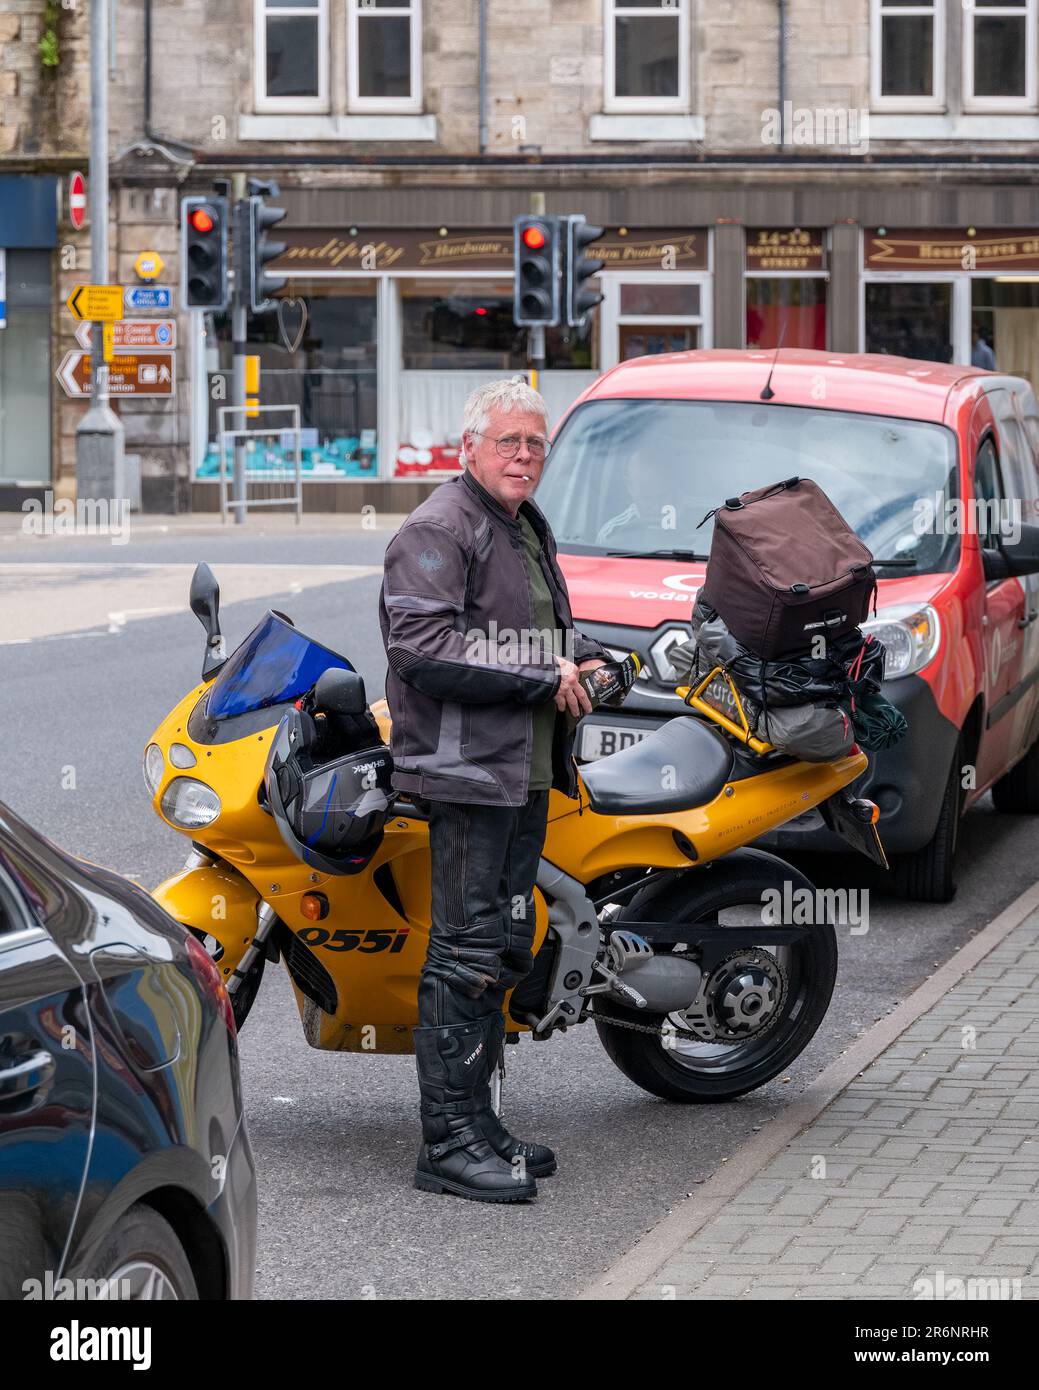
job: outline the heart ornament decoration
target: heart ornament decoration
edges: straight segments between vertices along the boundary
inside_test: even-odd
[[[280,334],[283,342],[289,353],[295,353],[302,342],[309,318],[309,311],[305,299],[292,297],[278,300],[277,314]],[[292,316],[298,314],[298,323],[293,330],[292,323]]]

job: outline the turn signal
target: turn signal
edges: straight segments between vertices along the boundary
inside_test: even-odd
[[[307,893],[301,898],[300,907],[301,914],[310,921],[322,921],[329,913],[329,903],[327,897],[320,893]]]

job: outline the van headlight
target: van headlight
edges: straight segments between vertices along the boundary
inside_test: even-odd
[[[165,769],[164,757],[161,749],[156,743],[151,743],[146,747],[143,763],[143,769],[144,779],[150,796],[154,797],[162,780]]]
[[[871,634],[885,645],[884,679],[895,679],[917,673],[934,658],[940,642],[940,628],[937,612],[929,604],[918,607],[911,604],[903,604],[880,609],[876,618],[861,624],[863,634]]]
[[[214,790],[200,781],[191,778],[179,777],[172,780],[165,791],[160,804],[163,815],[176,826],[190,829],[208,825],[217,819],[221,810],[220,799]]]

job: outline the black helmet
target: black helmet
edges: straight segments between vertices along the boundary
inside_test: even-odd
[[[323,872],[339,875],[355,874],[367,866],[380,844],[394,794],[391,785],[393,763],[389,749],[380,740],[377,725],[369,713],[345,718],[316,709],[313,691],[285,713],[274,737],[265,768],[265,787],[268,804],[284,841],[299,860]],[[361,677],[348,673],[359,683]]]

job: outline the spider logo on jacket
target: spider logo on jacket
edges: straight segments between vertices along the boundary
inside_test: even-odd
[[[426,549],[419,555],[418,560],[419,564],[425,571],[430,572],[435,571],[442,567],[443,561],[443,555],[436,549]]]

